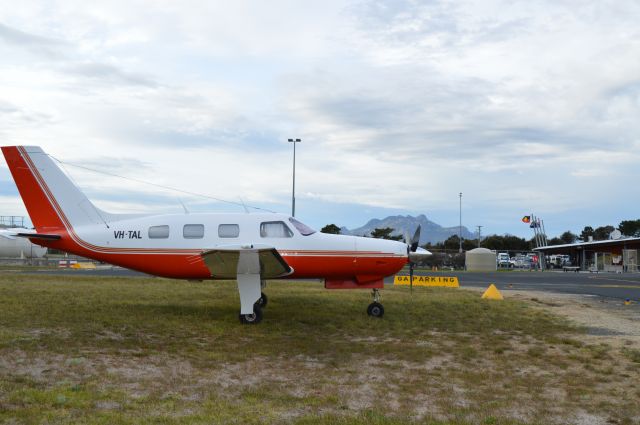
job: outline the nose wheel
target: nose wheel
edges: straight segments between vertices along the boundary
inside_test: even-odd
[[[373,289],[372,296],[374,301],[369,305],[367,309],[367,313],[369,316],[381,318],[384,314],[384,308],[380,301],[380,295],[378,289]]]

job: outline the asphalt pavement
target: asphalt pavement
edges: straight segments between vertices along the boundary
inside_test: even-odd
[[[640,304],[640,274],[627,273],[623,274],[609,273],[598,273],[547,271],[543,272],[529,271],[479,272],[450,271],[436,272],[421,270],[416,270],[415,276],[457,276],[461,287],[476,287],[485,288],[494,283],[500,289],[547,291],[574,294],[590,295],[623,300],[630,299]],[[31,271],[27,273],[85,276],[126,277],[141,277],[149,275],[134,271],[115,267],[111,268],[90,270],[83,270],[63,269],[47,271]],[[393,276],[385,279],[385,283],[393,284]],[[407,274],[403,272],[399,274]]]
[[[640,302],[640,274],[597,273],[550,271],[541,272],[537,271],[472,272],[437,272],[416,270],[415,275],[430,276],[457,276],[461,287],[487,287],[491,284],[495,284],[500,289],[546,291],[575,294],[591,295],[625,300],[629,299]],[[393,277],[385,279],[385,283],[393,282]]]

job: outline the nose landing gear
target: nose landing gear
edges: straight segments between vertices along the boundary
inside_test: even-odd
[[[369,316],[381,318],[384,314],[384,309],[383,305],[379,302],[380,300],[380,295],[378,289],[373,289],[372,296],[374,301],[369,305],[367,309],[367,313]]]

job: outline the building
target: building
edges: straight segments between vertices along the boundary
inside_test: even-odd
[[[640,242],[640,237],[614,239],[599,241],[593,241],[570,244],[547,246],[534,249],[546,256],[556,254],[565,254],[570,256],[572,265],[580,268],[580,270],[614,272],[640,272],[639,264]]]

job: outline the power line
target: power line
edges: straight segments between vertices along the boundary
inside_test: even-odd
[[[213,200],[220,202],[238,206],[245,208],[251,208],[257,210],[274,213],[276,212],[265,208],[257,207],[223,199],[195,192],[188,191],[172,187],[137,179],[103,171],[76,164],[65,162],[58,159],[49,154],[49,156],[54,160],[61,164],[70,166],[101,174],[119,178],[156,187],[189,195]]]

